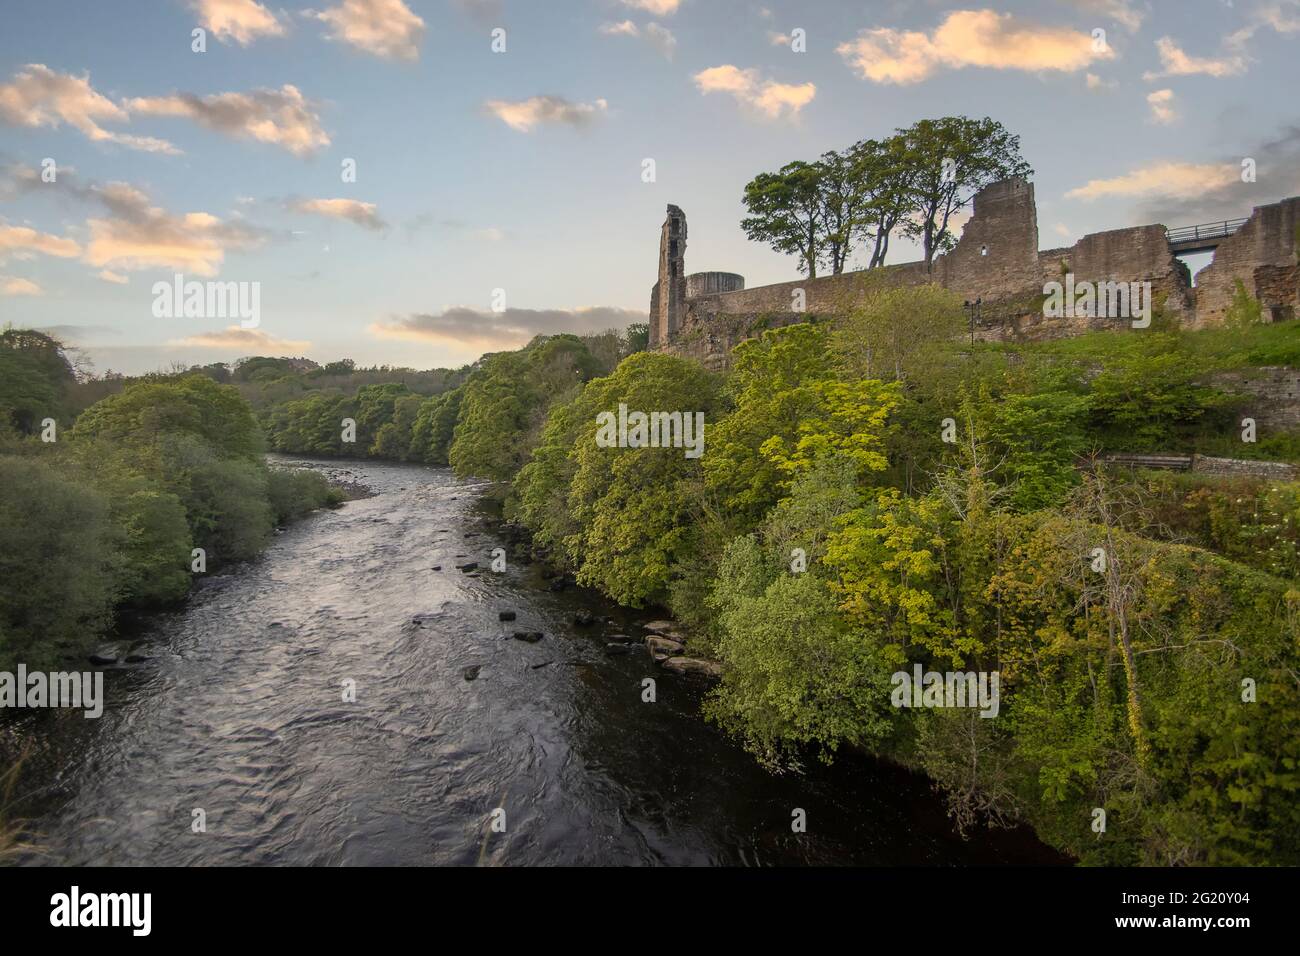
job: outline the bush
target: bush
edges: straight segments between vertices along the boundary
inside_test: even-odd
[[[34,669],[55,666],[66,656],[83,654],[111,619],[119,561],[115,548],[108,500],[92,487],[63,477],[47,462],[36,459],[0,458],[0,568],[0,669],[12,671],[19,661]]]
[[[313,510],[325,507],[334,508],[343,502],[344,496],[340,490],[331,486],[327,480],[317,472],[305,469],[273,468],[269,469],[267,479],[267,493],[275,523],[283,525],[300,518]]]

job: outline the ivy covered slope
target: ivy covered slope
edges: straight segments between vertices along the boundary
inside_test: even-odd
[[[339,502],[341,496],[313,473],[268,468],[261,459],[262,437],[252,410],[236,390],[202,374],[161,375],[113,384],[113,393],[77,413],[86,397],[58,341],[40,333],[8,329],[0,334],[0,605],[0,671],[24,662],[30,668],[53,667],[85,653],[112,624],[115,611],[161,606],[186,596],[194,576],[195,548],[201,549],[207,570],[255,556],[267,544],[274,527],[315,508]]]
[[[1300,336],[1294,328],[1242,321],[1227,329],[1185,333],[1164,325],[1047,344],[965,346],[960,302],[938,289],[884,291],[839,321],[774,329],[738,347],[725,377],[666,354],[635,353],[598,378],[566,338],[486,359],[454,394],[423,403],[411,433],[429,437],[423,461],[449,461],[458,472],[505,480],[507,514],[532,530],[536,546],[578,579],[628,604],[667,606],[725,666],[723,679],[708,698],[707,714],[775,768],[857,747],[925,771],[944,788],[962,827],[1029,822],[1047,840],[1086,863],[1300,863],[1300,589],[1296,582],[1300,487],[1288,482],[1110,470],[1089,459],[1104,452],[1204,452],[1296,462],[1298,434],[1261,428],[1256,444],[1242,443],[1240,421],[1255,399],[1222,386],[1260,367],[1300,364]],[[998,671],[1001,699],[996,719],[965,709],[906,709],[890,706],[891,674],[918,664],[936,671]],[[690,459],[678,448],[607,448],[596,443],[597,415],[624,403],[631,409],[705,413],[704,456]],[[790,571],[795,548],[807,553],[807,572]],[[1106,832],[1093,831],[1097,808],[1106,810]],[[1094,570],[1097,547],[1109,556],[1105,571]]]

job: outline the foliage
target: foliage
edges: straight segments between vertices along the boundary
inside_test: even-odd
[[[775,173],[761,173],[747,184],[742,198],[748,214],[740,224],[750,239],[768,243],[776,251],[797,256],[799,271],[814,279],[823,263],[833,275],[843,273],[858,240],[873,243],[868,269],[885,264],[891,235],[897,230],[921,244],[928,272],[934,256],[955,246],[952,221],[983,187],[1008,177],[1028,178],[1033,172],[1019,153],[1019,138],[992,119],[973,120],[965,117],[945,117],[921,121],[883,140],[864,139],[843,152],[829,150],[815,162],[791,161]]]
[[[59,666],[83,653],[112,622],[115,607],[145,608],[174,602],[188,594],[194,546],[207,550],[209,567],[256,556],[267,540],[274,524],[338,499],[319,476],[269,474],[261,459],[262,436],[251,409],[234,387],[217,383],[217,376],[200,371],[177,376],[150,376],[128,382],[82,412],[73,427],[49,444],[11,429],[0,454],[0,630],[0,664],[22,661],[30,667]],[[9,332],[6,342],[29,344],[12,350],[33,374],[31,394],[66,395],[70,373],[57,342],[39,334]]]
[[[0,459],[0,536],[0,670],[12,672],[19,661],[34,670],[58,664],[64,656],[84,652],[111,618],[118,563],[108,501],[103,494],[62,476],[47,460],[6,457]]]

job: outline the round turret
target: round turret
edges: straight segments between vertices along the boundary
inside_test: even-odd
[[[745,286],[745,281],[742,275],[726,272],[700,272],[686,276],[686,295],[688,299],[703,296],[743,290]]]

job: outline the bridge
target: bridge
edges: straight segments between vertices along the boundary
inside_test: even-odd
[[[1209,251],[1213,250],[1226,238],[1233,234],[1248,221],[1247,217],[1167,230],[1166,234],[1171,250],[1175,255]]]

